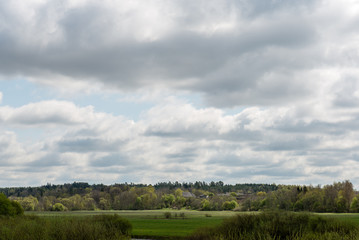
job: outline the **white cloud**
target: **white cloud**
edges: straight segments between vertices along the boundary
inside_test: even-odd
[[[69,125],[69,126],[76,125],[86,124],[86,122],[93,119],[95,121],[99,118],[103,118],[103,113],[94,113],[92,106],[83,107],[83,108],[78,107],[71,102],[65,101],[50,100],[52,101],[45,101],[34,103],[30,103],[23,106],[17,108],[13,108],[8,106],[0,107],[0,120],[10,125],[37,126],[46,127],[44,126],[55,127]]]
[[[267,108],[248,108],[236,114],[226,115],[223,111],[213,108],[196,108],[190,104],[172,100],[153,107],[145,113],[139,121],[135,122],[119,116],[97,112],[91,107],[81,108],[70,102],[54,101],[33,103],[14,109],[2,107],[2,112],[12,113],[2,124],[6,127],[11,127],[15,131],[2,140],[8,143],[0,145],[6,146],[7,159],[22,159],[21,164],[16,167],[10,164],[13,160],[2,161],[5,168],[13,170],[6,173],[11,178],[19,172],[27,179],[29,174],[36,176],[33,180],[42,181],[39,172],[53,173],[51,182],[60,182],[64,179],[94,181],[91,176],[98,175],[100,180],[106,183],[112,183],[120,180],[141,182],[146,181],[153,183],[167,179],[184,181],[207,180],[223,180],[227,182],[250,181],[256,182],[301,183],[311,183],[315,180],[322,179],[320,183],[330,183],[331,179],[351,178],[355,185],[359,182],[351,176],[347,164],[356,164],[359,154],[358,127],[348,128],[357,122],[352,112],[347,112],[347,120],[334,120],[333,118],[342,119],[342,112],[332,113],[332,118],[325,121],[305,115],[298,115],[297,107]],[[49,127],[42,138],[24,148],[15,139],[16,129],[37,128],[42,124]],[[344,171],[332,171],[332,166]]]
[[[6,76],[17,74],[36,82],[61,88],[94,91],[98,86],[123,91],[162,87],[166,89],[181,90],[203,94],[204,98],[209,105],[220,107],[259,105],[280,105],[284,103],[296,103],[317,93],[321,80],[310,75],[313,69],[324,68],[331,69],[339,68],[341,76],[345,76],[349,68],[356,69],[358,61],[358,44],[354,39],[359,35],[356,26],[357,4],[349,0],[340,4],[334,1],[299,1],[294,4],[290,1],[272,2],[264,4],[256,1],[166,1],[116,1],[110,0],[100,3],[92,1],[64,1],[60,4],[49,1],[12,1],[3,2],[0,7],[4,24],[0,28],[3,43],[0,48],[0,72]]]
[[[207,0],[199,1],[122,1],[108,0],[101,2],[86,0],[56,2],[43,0],[20,1],[12,0],[0,2],[0,74],[3,79],[16,77],[38,84],[42,84],[61,92],[62,99],[71,95],[71,100],[33,100],[16,108],[10,104],[0,107],[0,139],[6,156],[0,161],[8,171],[1,170],[0,175],[21,183],[21,175],[35,182],[43,181],[40,172],[47,173],[45,178],[59,182],[75,180],[103,181],[109,183],[124,181],[169,181],[216,180],[290,183],[329,183],[334,179],[348,178],[359,185],[359,179],[352,179],[353,173],[350,166],[356,167],[359,158],[358,123],[359,114],[358,29],[358,4],[354,0],[339,1],[258,1],[254,0],[234,1]],[[76,94],[106,93],[117,94],[121,102],[151,103],[153,107],[143,111],[136,122],[128,118],[125,110],[122,116],[101,112],[100,108],[90,106],[80,107],[76,102]],[[191,95],[199,96],[202,106],[197,107],[190,100],[178,101]],[[36,133],[37,137],[28,137],[34,141],[24,141],[25,129]],[[234,106],[240,106],[242,111],[226,114]],[[3,94],[7,96],[6,89],[0,91],[0,104]],[[10,165],[21,159],[21,166]]]

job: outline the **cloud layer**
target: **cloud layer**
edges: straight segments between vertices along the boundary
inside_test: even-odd
[[[20,184],[16,179],[17,174],[25,175],[31,173],[31,180],[26,180],[30,184],[44,181],[45,172],[49,173],[45,177],[47,181],[85,180],[92,182],[95,175],[97,180],[109,183],[124,180],[147,182],[165,181],[169,179],[180,179],[184,181],[192,181],[203,179],[208,181],[224,179],[229,182],[323,183],[338,179],[353,178],[358,165],[359,147],[357,121],[350,112],[346,116],[341,112],[341,121],[310,119],[306,116],[298,116],[298,109],[285,107],[263,109],[256,107],[247,108],[240,113],[228,115],[216,108],[196,108],[188,103],[171,101],[154,107],[145,112],[140,120],[135,122],[122,117],[94,111],[92,107],[79,107],[70,102],[54,101],[32,103],[18,108],[0,107],[1,116],[11,116],[7,119],[2,118],[2,125],[14,131],[4,131],[0,133],[2,173],[14,179],[12,184]],[[34,122],[47,129],[42,139],[25,146],[16,139],[16,132],[37,127]]]
[[[329,183],[335,180],[349,179],[359,186],[359,179],[355,178],[359,155],[358,121],[359,113],[359,45],[358,38],[359,5],[355,0],[335,1],[260,1],[254,0],[146,1],[108,0],[104,1],[80,0],[49,1],[43,0],[12,0],[0,2],[0,81],[22,80],[46,87],[60,94],[46,100],[32,100],[20,106],[0,105],[0,185],[36,185],[47,182],[90,181],[109,183],[125,181],[146,182],[169,181],[223,180],[228,182]],[[113,114],[87,104],[78,104],[73,96],[66,98],[68,92],[92,97],[94,93],[128,96],[129,102],[146,101],[146,97],[136,98],[143,92],[160,95],[151,107],[144,110],[136,120],[129,118],[129,113]],[[191,98],[180,100],[183,94],[200,96],[200,104],[193,103]],[[1,88],[0,103],[7,98],[7,91]]]
[[[0,27],[1,41],[0,72],[7,77],[16,75],[25,76],[33,81],[54,86],[68,87],[70,83],[99,83],[107,88],[116,88],[123,91],[160,87],[201,93],[208,104],[219,107],[281,104],[290,102],[295,103],[316,93],[319,86],[328,80],[317,76],[331,70],[340,80],[357,74],[358,52],[358,44],[355,40],[359,35],[356,27],[358,7],[354,0],[345,3],[334,1],[273,1],[264,4],[258,1],[161,1],[116,1],[110,0],[101,2],[91,1],[29,1],[25,2],[13,0],[2,3],[0,7],[2,19]]]

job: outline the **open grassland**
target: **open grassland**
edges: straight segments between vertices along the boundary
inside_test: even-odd
[[[190,240],[271,240],[335,240],[339,239],[344,240],[359,240],[359,228],[357,223],[352,220],[348,220],[344,217],[331,218],[317,214],[300,213],[276,211],[274,212],[264,212],[260,214],[239,214],[233,217],[226,219],[219,226],[200,229],[189,237]]]
[[[132,226],[128,220],[120,217],[117,215],[100,215],[84,217],[84,218],[71,216],[51,217],[41,217],[31,215],[33,216],[16,216],[12,217],[8,216],[0,216],[0,240],[66,240],[70,239],[83,240],[121,240],[130,239]]]
[[[132,236],[137,237],[153,237],[166,239],[173,238],[182,238],[188,236],[199,228],[208,227],[213,227],[221,224],[224,219],[233,216],[238,213],[227,211],[216,211],[214,212],[182,210],[165,210],[147,210],[125,211],[86,211],[64,212],[28,212],[25,214],[33,214],[38,216],[47,218],[62,217],[86,217],[95,215],[110,214],[117,214],[122,217],[129,220],[132,225]],[[167,213],[171,213],[170,217],[166,218]]]
[[[223,211],[203,211],[175,210],[165,209],[163,210],[147,210],[125,211],[86,211],[64,212],[27,212],[26,215],[34,215],[38,216],[42,219],[63,219],[69,218],[86,219],[93,216],[107,214],[111,215],[116,214],[123,218],[128,219],[132,226],[132,237],[159,239],[184,239],[201,229],[206,232],[213,231],[219,232],[218,226],[223,226],[223,220],[227,221],[227,225],[232,217],[237,215],[246,216],[255,216],[260,214],[258,213]],[[345,214],[322,213],[312,215],[325,219],[329,218],[337,221],[335,222],[346,222],[353,226],[359,226],[359,214]],[[335,239],[337,233],[333,232],[319,235],[316,233],[311,233],[314,238],[321,239]],[[355,235],[350,236],[342,239],[359,239],[355,231]],[[279,226],[282,227],[286,224],[287,219],[277,218],[283,223]],[[269,238],[268,236],[262,239],[283,239],[281,238]],[[248,217],[244,221],[251,221],[252,217]],[[312,235],[308,235],[308,239],[316,239],[309,237]],[[319,222],[320,225],[322,220],[314,220]],[[252,239],[257,239],[254,234]],[[291,239],[296,239],[293,234]],[[206,236],[202,239],[206,239],[209,236]],[[280,215],[285,215],[285,213],[280,213]],[[202,238],[192,238],[195,239],[200,239]],[[292,213],[295,215],[299,213]],[[290,217],[289,220],[294,218]]]
[[[359,213],[317,213],[316,215],[332,218],[337,219],[342,221],[346,221],[351,222],[358,225],[359,227]]]

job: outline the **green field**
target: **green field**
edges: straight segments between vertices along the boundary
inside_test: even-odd
[[[42,217],[59,217],[74,216],[83,217],[100,214],[117,214],[127,219],[131,222],[133,227],[132,236],[137,237],[158,237],[167,239],[179,237],[178,238],[187,236],[197,229],[203,227],[209,227],[218,225],[225,219],[238,213],[227,211],[213,211],[209,212],[203,211],[177,210],[137,210],[135,211],[85,211],[63,212],[25,212],[30,215],[33,214]],[[171,212],[171,218],[167,219],[163,214],[167,212]],[[184,217],[180,217],[180,213],[184,213]]]
[[[324,216],[328,217],[333,218],[339,219],[345,221],[353,222],[359,225],[359,213],[317,213],[317,215]]]
[[[102,214],[117,214],[129,220],[133,226],[132,237],[144,237],[160,239],[179,239],[189,235],[199,228],[219,225],[223,220],[236,214],[248,214],[248,212],[243,213],[228,211],[212,211],[208,212],[204,211],[176,210],[170,210],[148,210],[126,211],[85,211],[63,212],[28,212],[25,214],[29,215],[33,214],[42,217],[83,217]],[[354,222],[359,225],[359,214],[344,214],[322,213],[317,215],[335,218],[345,221],[349,221]],[[170,212],[171,214],[171,218],[167,219],[163,213]],[[184,217],[180,215],[184,212]]]

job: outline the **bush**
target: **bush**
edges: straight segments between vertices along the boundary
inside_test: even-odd
[[[100,216],[86,217],[63,217],[43,218],[35,216],[22,216],[11,218],[6,217],[0,218],[0,240],[12,240],[16,239],[27,240],[39,239],[54,240],[76,239],[77,240],[113,240],[128,239],[131,233],[132,227],[128,220],[122,218],[117,215],[98,215]]]
[[[358,227],[350,223],[344,222],[337,220],[303,213],[279,212],[267,212],[259,214],[241,214],[229,219],[225,220],[219,227],[205,230],[199,230],[189,238],[193,240],[206,239],[220,239],[237,240],[244,239],[248,240],[263,239],[273,239],[277,240],[292,239],[294,240],[299,239],[351,239],[358,239]]]
[[[0,193],[0,215],[10,216],[23,215],[24,211],[20,204],[18,202],[9,200],[3,193]]]
[[[238,208],[238,203],[234,200],[230,201],[225,201],[222,206],[223,210],[232,210],[236,208],[237,206]]]
[[[164,215],[164,216],[166,219],[170,219],[172,216],[173,215],[169,212],[165,212]]]
[[[132,230],[132,226],[130,222],[126,219],[123,218],[116,214],[114,215],[106,215],[94,216],[94,220],[99,223],[100,223],[105,227],[107,234],[108,235],[112,236],[117,234],[118,233],[121,235],[130,235]]]
[[[66,209],[66,208],[63,204],[59,203],[57,203],[53,205],[52,210],[53,211],[65,211]]]

